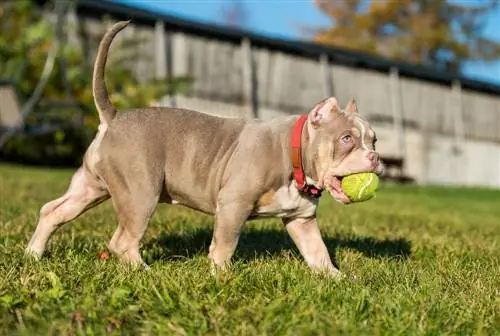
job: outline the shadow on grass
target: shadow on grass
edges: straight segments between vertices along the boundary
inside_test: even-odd
[[[189,258],[200,254],[207,255],[213,232],[205,227],[190,234],[166,233],[152,239],[141,248],[147,253],[148,262],[153,262],[164,259]],[[335,250],[345,248],[357,251],[370,258],[388,258],[407,259],[411,253],[411,243],[407,240],[402,238],[396,239],[381,240],[371,237],[362,237],[328,236],[324,235],[323,239],[334,261]],[[247,228],[241,235],[234,259],[248,261],[264,256],[275,256],[286,250],[291,250],[298,254],[297,249],[285,230],[266,229],[262,230]]]

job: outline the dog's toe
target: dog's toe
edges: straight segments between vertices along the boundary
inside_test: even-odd
[[[33,260],[38,261],[41,259],[42,253],[38,253],[40,252],[34,250],[29,247],[24,250],[24,256],[29,259]]]
[[[349,277],[352,282],[359,282],[361,280],[357,275],[353,274],[351,274],[350,277]]]

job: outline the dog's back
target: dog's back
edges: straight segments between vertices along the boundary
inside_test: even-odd
[[[95,171],[101,180],[105,181],[108,186],[119,182],[124,188],[128,181],[108,181],[119,176],[130,176],[161,188],[163,197],[160,201],[169,202],[173,201],[183,204],[187,204],[201,211],[214,213],[217,188],[227,162],[246,122],[242,119],[223,118],[193,111],[188,109],[153,107],[122,112],[118,113],[104,132],[101,143],[93,149],[98,151],[99,159],[95,166]]]

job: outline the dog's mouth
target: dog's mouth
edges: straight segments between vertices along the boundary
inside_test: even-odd
[[[344,176],[332,176],[330,179],[329,183],[326,184],[327,189],[334,199],[340,203],[344,204],[348,204],[352,202],[348,196],[345,193],[342,188],[341,184],[343,177]]]

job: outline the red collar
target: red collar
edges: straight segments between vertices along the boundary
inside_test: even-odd
[[[291,135],[291,157],[293,169],[293,175],[296,182],[299,190],[306,193],[310,196],[315,198],[321,196],[322,190],[311,184],[307,184],[306,177],[304,172],[302,163],[301,142],[303,129],[304,125],[308,118],[308,115],[301,115],[297,120],[293,128]]]

